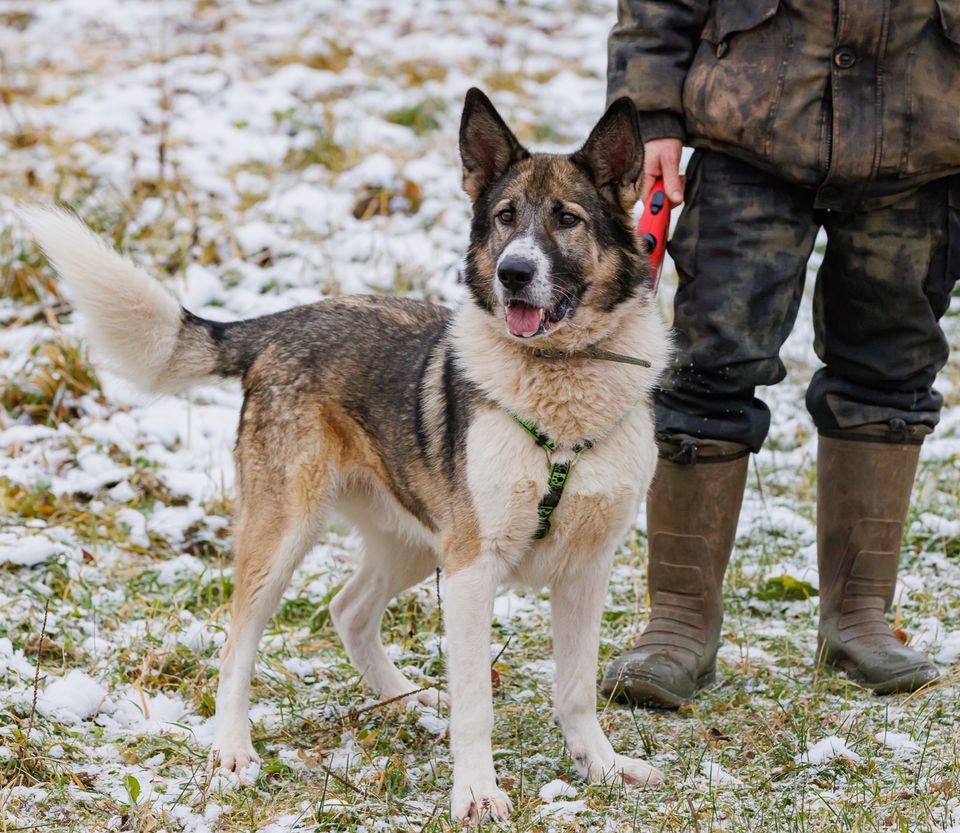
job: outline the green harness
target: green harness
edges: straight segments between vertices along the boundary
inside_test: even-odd
[[[538,525],[534,534],[534,540],[544,539],[551,527],[550,518],[560,501],[571,470],[581,453],[595,445],[593,440],[585,439],[571,447],[574,457],[566,462],[554,462],[551,456],[558,446],[556,441],[541,431],[535,424],[512,413],[512,418],[533,438],[537,445],[543,448],[547,456],[548,468],[547,494],[540,500],[537,508],[538,518]]]
[[[551,527],[550,518],[559,503],[572,467],[584,450],[594,447],[596,440],[585,439],[572,446],[573,458],[565,463],[554,462],[551,456],[558,446],[557,442],[539,429],[534,423],[508,411],[510,415],[534,440],[538,446],[543,447],[547,456],[548,468],[548,491],[538,504],[538,525],[534,534],[534,540],[544,539]],[[533,351],[537,357],[549,359],[597,359],[622,363],[649,368],[652,364],[646,360],[591,346],[578,351],[566,352],[551,348],[540,348]],[[630,408],[603,436],[607,435],[634,409]]]

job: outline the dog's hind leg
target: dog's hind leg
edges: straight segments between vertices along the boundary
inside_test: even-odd
[[[612,782],[620,779],[629,784],[655,784],[662,780],[662,773],[643,761],[616,754],[600,725],[597,715],[596,679],[601,619],[607,589],[612,553],[588,561],[584,567],[555,581],[551,588],[551,596],[554,654],[556,666],[555,691],[555,715],[577,770],[589,782]]]
[[[364,540],[364,550],[359,568],[330,603],[331,617],[352,662],[370,686],[386,700],[410,694],[410,699],[429,707],[448,702],[447,695],[431,687],[421,691],[396,667],[387,654],[382,643],[380,630],[383,615],[389,603],[397,594],[421,581],[433,572],[437,565],[436,558],[429,548],[411,543],[399,536],[387,534],[367,524],[357,525]]]
[[[295,568],[316,542],[321,528],[321,510],[325,495],[316,494],[317,511],[297,514],[298,501],[294,501],[273,483],[248,484],[241,481],[244,493],[236,532],[235,555],[235,587],[231,601],[231,619],[229,635],[222,651],[216,707],[214,750],[218,753],[221,769],[235,771],[245,782],[256,778],[257,768],[242,772],[251,764],[259,764],[259,758],[252,745],[248,715],[250,683],[254,670],[258,644],[264,629],[274,612]],[[265,488],[253,490],[254,484]]]

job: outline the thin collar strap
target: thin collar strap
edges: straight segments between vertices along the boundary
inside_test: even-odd
[[[567,352],[547,347],[534,349],[533,353],[538,357],[552,359],[596,359],[628,364],[649,368],[652,364],[647,360],[640,358],[605,350],[594,345],[577,351]]]

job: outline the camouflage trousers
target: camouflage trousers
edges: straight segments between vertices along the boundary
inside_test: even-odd
[[[949,307],[950,293],[960,273],[960,176],[933,181],[887,207],[863,212],[822,211],[813,209],[814,192],[785,182],[715,151],[696,151],[688,167],[685,205],[669,248],[680,275],[675,304],[676,358],[656,396],[658,432],[738,442],[759,450],[769,429],[770,411],[755,395],[755,387],[781,382],[786,372],[778,353],[796,321],[808,263],[820,227],[829,237],[814,294],[814,345],[824,366],[816,371],[807,389],[806,404],[820,432],[903,420],[906,426],[926,426],[923,434],[937,424],[943,398],[932,386],[949,353],[947,342],[938,322]]]

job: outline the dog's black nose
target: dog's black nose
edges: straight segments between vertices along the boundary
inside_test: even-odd
[[[535,264],[527,260],[515,257],[508,257],[500,263],[497,272],[500,281],[508,290],[517,291],[529,284],[535,275]]]

